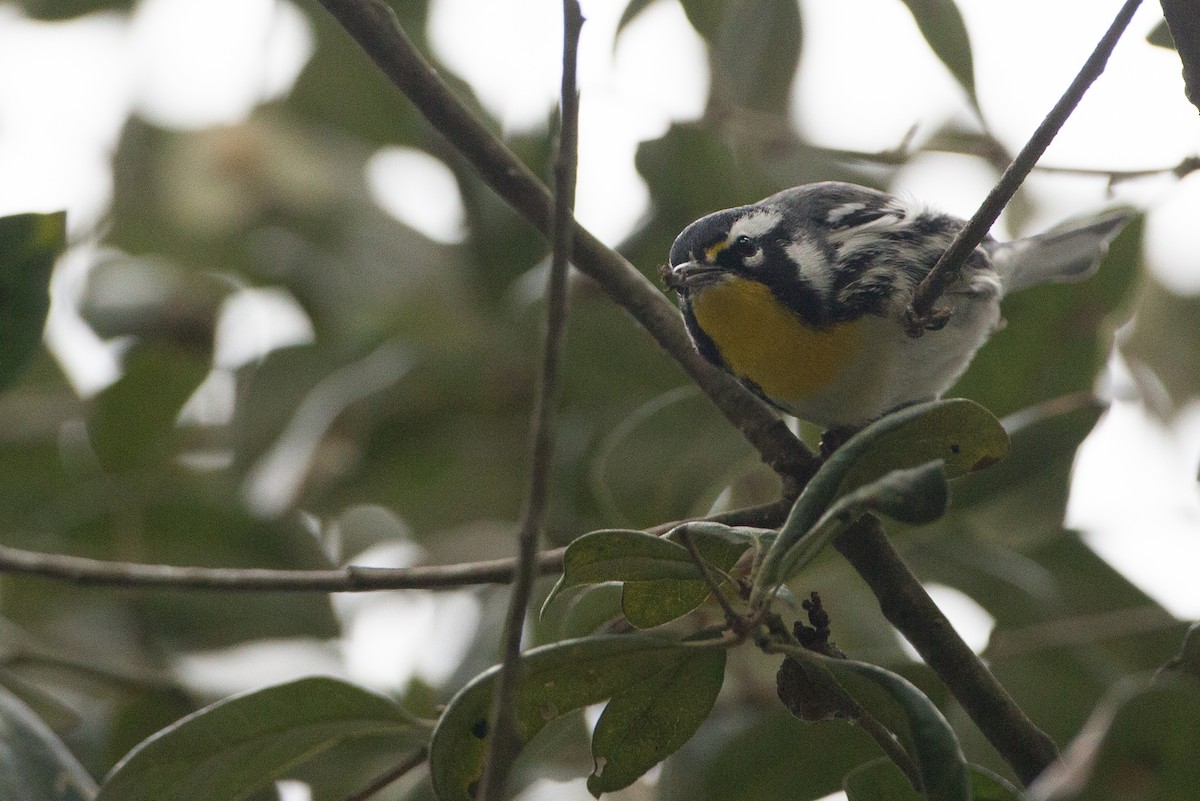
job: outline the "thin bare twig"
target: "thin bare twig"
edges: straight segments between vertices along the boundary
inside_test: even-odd
[[[576,62],[580,34],[584,22],[578,0],[563,0],[563,45],[560,120],[555,167],[555,192],[551,263],[547,291],[547,316],[539,390],[535,403],[530,488],[519,536],[518,562],[506,618],[502,667],[497,680],[479,794],[482,801],[500,801],[504,795],[510,768],[520,746],[517,718],[517,694],[522,680],[520,650],[535,571],[536,551],[545,519],[555,438],[555,412],[558,396],[561,357],[567,310],[566,280],[574,230],[573,214],[577,167],[578,99],[576,84]]]
[[[366,801],[382,789],[392,784],[426,761],[428,757],[428,748],[420,748],[399,764],[385,772],[371,782],[363,789],[347,797],[342,801]]]
[[[516,559],[510,558],[458,564],[401,568],[350,567],[324,570],[304,570],[194,567],[107,561],[75,556],[37,552],[0,545],[0,574],[20,574],[67,582],[81,586],[111,586],[247,592],[365,592],[413,589],[437,590],[484,584],[506,584],[513,581]],[[779,524],[786,516],[791,502],[780,500],[768,504],[729,511],[708,517],[705,521],[770,528]],[[564,547],[538,553],[535,566],[540,576],[562,572]],[[680,523],[670,521],[647,530],[661,536]]]
[[[78,585],[267,592],[288,591],[311,592],[357,592],[411,589],[442,589],[483,584],[504,584],[513,581],[515,559],[501,559],[470,563],[406,568],[382,568],[351,566],[339,569],[303,570],[192,567],[105,561],[75,556],[42,553],[0,546],[0,574],[22,574],[69,582]],[[538,556],[537,569],[541,574],[561,573],[564,548],[544,552]]]
[[[1113,22],[1068,88],[1005,171],[974,215],[960,231],[929,273],[918,286],[906,313],[909,336],[919,336],[926,330],[944,325],[949,314],[948,310],[933,308],[946,287],[955,281],[968,257],[983,240],[1003,209],[1022,184],[1035,164],[1079,103],[1086,91],[1103,71],[1116,44],[1142,0],[1126,0]]]

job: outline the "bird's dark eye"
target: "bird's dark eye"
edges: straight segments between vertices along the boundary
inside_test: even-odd
[[[735,256],[739,258],[746,258],[752,256],[758,252],[758,246],[749,236],[741,235],[734,240],[729,246],[729,251]]]

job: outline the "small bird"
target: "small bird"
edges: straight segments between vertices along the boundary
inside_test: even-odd
[[[753,204],[715,212],[687,226],[676,238],[662,272],[667,287],[677,293],[687,329],[699,353],[780,410],[827,429],[855,429],[901,406],[940,397],[964,372],[979,347],[1002,325],[999,301],[1009,293],[1043,283],[1081,281],[1094,273],[1112,241],[1132,215],[1122,211],[1088,223],[1002,244],[989,238],[973,251],[957,279],[945,291],[938,303],[950,312],[943,327],[914,338],[907,333],[905,312],[915,289],[966,222],[915,200],[848,183],[824,182],[790,188]]]

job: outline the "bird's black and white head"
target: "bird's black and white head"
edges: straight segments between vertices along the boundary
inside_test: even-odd
[[[824,321],[824,300],[828,293],[829,256],[817,238],[803,235],[797,215],[802,209],[768,199],[760,203],[716,212],[697,220],[682,231],[671,247],[668,270],[663,273],[668,288],[678,292],[683,302],[710,287],[729,281],[748,280],[764,284],[783,302],[814,324]]]

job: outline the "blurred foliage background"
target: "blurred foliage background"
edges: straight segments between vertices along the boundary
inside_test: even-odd
[[[449,563],[509,555],[526,485],[528,426],[547,243],[497,199],[394,90],[316,2],[295,5],[312,31],[313,53],[291,89],[234,125],[176,130],[135,115],[125,123],[115,150],[113,203],[94,230],[75,231],[76,249],[90,263],[79,311],[96,336],[122,345],[120,378],[89,397],[76,391],[48,351],[0,401],[0,536],[5,545],[107,559],[187,565],[316,568],[356,558],[371,564]],[[955,393],[976,399],[1011,424],[1015,449],[1004,464],[956,484],[952,515],[936,526],[892,533],[920,577],[968,595],[995,620],[983,656],[1039,725],[1065,744],[1116,679],[1158,667],[1177,651],[1185,626],[1096,555],[1062,523],[1073,456],[1103,410],[1090,396],[1112,348],[1112,334],[1142,302],[1127,348],[1166,419],[1198,393],[1197,302],[1150,281],[1142,269],[1142,226],[1123,233],[1097,278],[1082,286],[1044,288],[1006,303],[1007,326],[982,353]],[[0,580],[0,690],[34,708],[97,778],[138,741],[216,696],[293,675],[328,671],[383,688],[427,713],[494,658],[505,589],[330,599],[322,595],[99,590],[4,575]],[[588,280],[574,278],[548,543],[555,545],[600,527],[643,526],[775,498],[777,481],[672,362]],[[854,160],[806,141],[788,119],[804,24],[796,0],[682,0],[682,9],[706,47],[712,74],[704,113],[638,146],[635,164],[649,191],[649,211],[618,248],[652,279],[677,231],[694,218],[802,182],[838,178],[887,188],[913,154]],[[837,789],[846,770],[876,755],[867,736],[839,723],[805,724],[791,718],[774,699],[774,664],[740,652],[714,716],[651,785],[638,784],[620,797],[816,799]],[[925,666],[909,656],[854,573],[832,553],[797,583],[797,592],[821,591],[843,650],[903,673],[945,707],[973,761],[1006,770]],[[437,241],[389,215],[373,200],[363,174],[380,146],[413,147],[452,171],[465,211],[462,241]],[[936,54],[972,99],[971,55],[953,3],[909,3]],[[581,718],[570,718],[526,758],[523,779],[582,776],[590,769]],[[614,613],[615,596],[602,587],[557,608],[533,629],[538,642],[589,631]],[[239,348],[232,318],[247,299],[285,310],[260,325],[293,326],[276,349]],[[91,13],[144,14],[143,3],[23,0],[14,9],[57,25]],[[976,156],[987,170],[1004,155],[986,132],[949,122],[922,140]],[[320,799],[329,776],[373,775],[385,755],[358,753],[326,759],[306,773]],[[546,175],[552,125],[505,133],[508,144],[535,170]],[[428,54],[426,1],[393,3],[406,30]],[[476,112],[502,129],[452,69],[438,65]],[[428,796],[418,776],[380,794],[380,799]],[[1037,213],[1036,198],[1022,195],[1009,213],[1014,228]],[[631,0],[620,30],[654,4]]]

